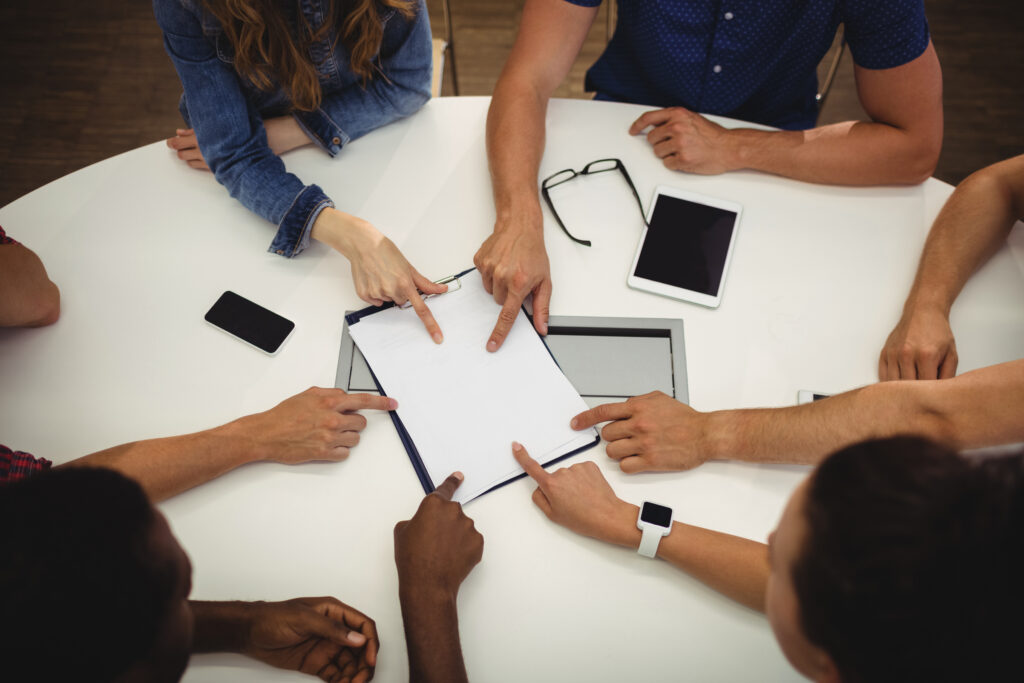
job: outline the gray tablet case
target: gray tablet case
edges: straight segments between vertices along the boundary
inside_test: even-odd
[[[616,401],[657,390],[684,402],[689,403],[684,344],[683,321],[679,319],[552,316],[549,320],[549,333],[544,339],[559,366],[589,406]],[[350,392],[379,393],[365,360],[352,340],[346,324],[343,330],[335,386]]]

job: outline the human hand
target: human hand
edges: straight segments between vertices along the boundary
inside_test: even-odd
[[[280,602],[246,604],[247,627],[241,652],[275,667],[303,672],[333,683],[365,683],[373,678],[379,646],[379,640],[374,620],[332,597],[301,598]]]
[[[346,459],[360,439],[359,433],[367,426],[366,418],[354,411],[369,409],[378,410],[395,410],[398,402],[392,398],[363,393],[349,394],[340,389],[313,387],[283,401],[270,410],[242,418],[221,428],[231,437],[252,441],[250,452],[257,454],[259,458],[289,464],[318,460],[340,461]]]
[[[605,421],[613,421],[601,430],[602,437],[608,442],[607,455],[618,461],[623,472],[630,473],[646,471],[676,471],[690,469],[704,463],[709,458],[702,444],[706,429],[706,415],[658,391],[634,397],[624,402],[604,404],[578,414],[569,422],[572,429],[581,430]]]
[[[630,135],[637,135],[647,128],[652,127],[646,137],[657,157],[662,159],[664,166],[672,170],[711,175],[737,169],[741,165],[731,160],[732,156],[728,130],[698,114],[681,107],[672,107],[645,113],[632,124],[629,130]]]
[[[463,474],[456,472],[451,475],[432,493],[424,497],[416,513],[411,520],[398,522],[394,529],[395,558],[401,591],[418,594],[437,594],[443,599],[454,600],[462,582],[482,557],[483,537],[475,528],[472,520],[465,515],[460,504],[450,499],[463,480]]]
[[[947,315],[938,308],[925,308],[918,310],[907,310],[889,336],[881,352],[879,362],[879,377],[880,381],[905,379],[945,379],[955,376],[958,359],[954,338]]]
[[[513,456],[524,470],[538,485],[533,494],[533,500],[549,519],[577,533],[601,540],[634,548],[639,542],[636,524],[638,508],[619,499],[611,488],[594,462],[586,461],[549,473],[531,457],[521,444],[513,443]]]
[[[174,137],[167,139],[166,143],[169,148],[176,150],[178,158],[184,161],[192,168],[201,170],[210,171],[209,167],[202,156],[194,130],[195,129],[176,129],[176,133]]]
[[[544,245],[542,224],[533,225],[509,226],[496,225],[495,230],[475,254],[474,263],[481,275],[484,287],[502,307],[499,317],[486,345],[487,350],[493,352],[499,349],[513,326],[523,302],[529,294],[533,294],[533,314],[535,328],[539,334],[546,335],[552,289],[549,260]]]
[[[440,344],[443,340],[442,332],[420,294],[440,294],[447,291],[447,285],[433,283],[412,267],[392,241],[365,220],[328,208],[321,212],[313,226],[312,237],[327,243],[340,252],[350,261],[353,281],[360,299],[379,307],[387,300],[399,305],[409,302],[423,323],[434,342]]]

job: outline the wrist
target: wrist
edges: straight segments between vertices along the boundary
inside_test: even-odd
[[[255,603],[238,601],[222,602],[190,601],[190,605],[194,619],[193,652],[243,652],[248,644]]]
[[[252,462],[267,461],[273,461],[273,450],[267,441],[258,437],[260,430],[257,423],[262,414],[256,414],[242,417],[224,425],[211,429],[206,432],[217,444],[218,451],[227,461],[232,468]]]
[[[903,318],[908,319],[915,316],[925,314],[936,314],[948,319],[952,304],[953,298],[940,287],[928,286],[914,289],[908,297],[903,310]]]
[[[746,451],[746,432],[749,426],[747,411],[739,410],[727,410],[701,414],[702,425],[698,431],[697,447],[703,463],[711,460],[736,459],[742,459]]]
[[[351,261],[369,246],[376,243],[382,236],[369,222],[331,207],[326,207],[320,213],[315,221],[310,234],[312,238],[327,244],[342,254]]]
[[[723,129],[720,140],[719,149],[727,171],[741,170],[752,167],[752,147],[746,143],[743,135],[736,129]]]
[[[420,612],[433,613],[443,611],[456,606],[458,589],[452,590],[442,586],[439,581],[408,579],[399,576],[399,595],[402,612]]]
[[[615,517],[615,522],[606,537],[602,540],[635,550],[639,547],[643,532],[636,526],[640,511],[640,507],[629,503],[621,502]]]
[[[507,199],[501,202],[496,201],[496,215],[494,233],[509,232],[517,232],[524,233],[535,232],[542,235],[543,229],[543,216],[535,187],[531,193],[522,193],[515,199]]]
[[[770,172],[779,167],[780,157],[792,154],[805,142],[804,131],[768,131],[745,128],[725,129],[719,146],[728,170],[741,170],[746,169]]]

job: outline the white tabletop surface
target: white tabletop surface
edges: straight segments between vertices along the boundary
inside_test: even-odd
[[[265,252],[274,229],[229,197],[210,175],[190,169],[158,142],[73,173],[0,209],[0,226],[38,252],[62,292],[62,318],[50,329],[0,331],[0,436],[7,445],[61,462],[117,443],[202,429],[272,405],[311,385],[332,386],[344,310],[359,307],[345,259],[319,244],[291,261]],[[952,188],[933,179],[917,187],[849,188],[811,185],[749,171],[705,178],[664,170],[645,141],[626,132],[643,107],[588,101],[552,101],[541,176],[609,156],[623,159],[646,205],[655,186],[665,184],[739,202],[745,211],[721,306],[715,311],[629,289],[624,282],[640,234],[636,205],[616,174],[570,182],[557,196],[563,220],[595,245],[589,249],[570,242],[546,213],[546,237],[554,279],[553,314],[684,318],[691,401],[696,409],[792,405],[800,388],[834,393],[875,381],[878,352],[901,310],[927,230]],[[463,584],[459,600],[461,633],[469,676],[476,681],[787,681],[799,678],[782,657],[763,617],[718,596],[668,565],[573,534],[550,523],[530,501],[531,484],[521,480],[466,506],[486,540],[483,561]],[[250,465],[160,505],[195,564],[194,597],[201,599],[276,599],[330,593],[376,618],[383,645],[375,681],[402,681],[407,671],[392,546],[392,526],[414,512],[423,493],[388,417],[376,414],[351,458],[342,464]],[[335,160],[311,147],[285,156],[288,168],[323,187],[341,208],[374,222],[427,277],[438,278],[466,268],[495,219],[484,147],[485,97],[432,100],[420,113],[350,144]],[[625,476],[605,457],[603,445],[576,457],[596,460],[620,497],[636,503],[649,498],[674,507],[677,519],[763,541],[806,468],[714,462],[687,473]],[[952,311],[961,371],[1024,356],[1024,241],[1019,224],[1010,244],[973,278]],[[296,330],[275,358],[251,349],[204,323],[203,313],[228,288],[296,321]],[[312,680],[228,654],[193,657],[185,681]]]

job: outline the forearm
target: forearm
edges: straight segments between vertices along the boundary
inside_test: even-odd
[[[468,680],[462,654],[459,635],[456,596],[442,595],[430,589],[419,589],[400,585],[400,598],[409,663],[410,683],[458,683]]]
[[[20,244],[7,244],[0,247],[0,326],[41,326],[54,323],[59,318],[60,308],[60,293],[58,288],[49,278],[44,265],[34,252]]]
[[[953,379],[883,382],[841,394],[810,404],[785,408],[720,411],[708,415],[707,429],[703,438],[709,459],[734,459],[754,462],[815,464],[838,449],[864,440],[899,435],[917,435],[940,441],[957,448],[972,448],[1024,441],[1024,422],[1020,418],[1020,408],[1024,403],[1024,359],[971,371]]]
[[[1024,215],[1024,191],[1017,191],[1021,181],[1013,182],[1017,177],[1024,177],[1024,155],[975,172],[961,183],[946,203],[936,219],[925,244],[915,280],[904,309],[934,307],[948,317],[951,306],[971,275],[1001,247],[1015,222]]]
[[[765,591],[770,571],[767,558],[767,549],[765,545],[747,539],[694,526],[675,522],[671,534],[660,541],[658,556],[725,596],[743,605],[760,612],[765,612]]]
[[[237,601],[225,602],[189,601],[194,619],[194,627],[192,649],[192,653],[229,652],[241,652],[247,640],[250,626],[249,609],[250,603]]]
[[[764,599],[769,570],[765,545],[739,537],[674,521],[671,533],[660,541],[657,556],[685,572],[714,590],[735,601],[760,612],[764,612]],[[637,551],[643,534],[636,526],[639,510],[638,506],[622,503],[622,515],[617,515],[616,534],[601,539]]]
[[[283,116],[266,119],[263,122],[269,147],[276,156],[312,143],[312,141],[293,116]]]
[[[498,227],[510,224],[514,218],[526,216],[530,219],[525,223],[543,227],[538,194],[538,174],[545,143],[545,121],[548,98],[527,83],[510,79],[501,79],[495,91],[487,118],[487,148]]]
[[[727,135],[727,152],[732,158],[731,167],[757,170],[808,182],[843,185],[917,184],[931,176],[937,156],[906,131],[883,123],[847,121],[804,131],[764,131],[749,129],[731,129]]]
[[[68,467],[79,466],[104,467],[118,471],[139,483],[154,502],[161,501],[215,478],[243,464],[264,457],[260,445],[246,436],[245,429],[236,421],[220,427],[186,435],[145,440],[117,446],[76,459],[62,466]]]

